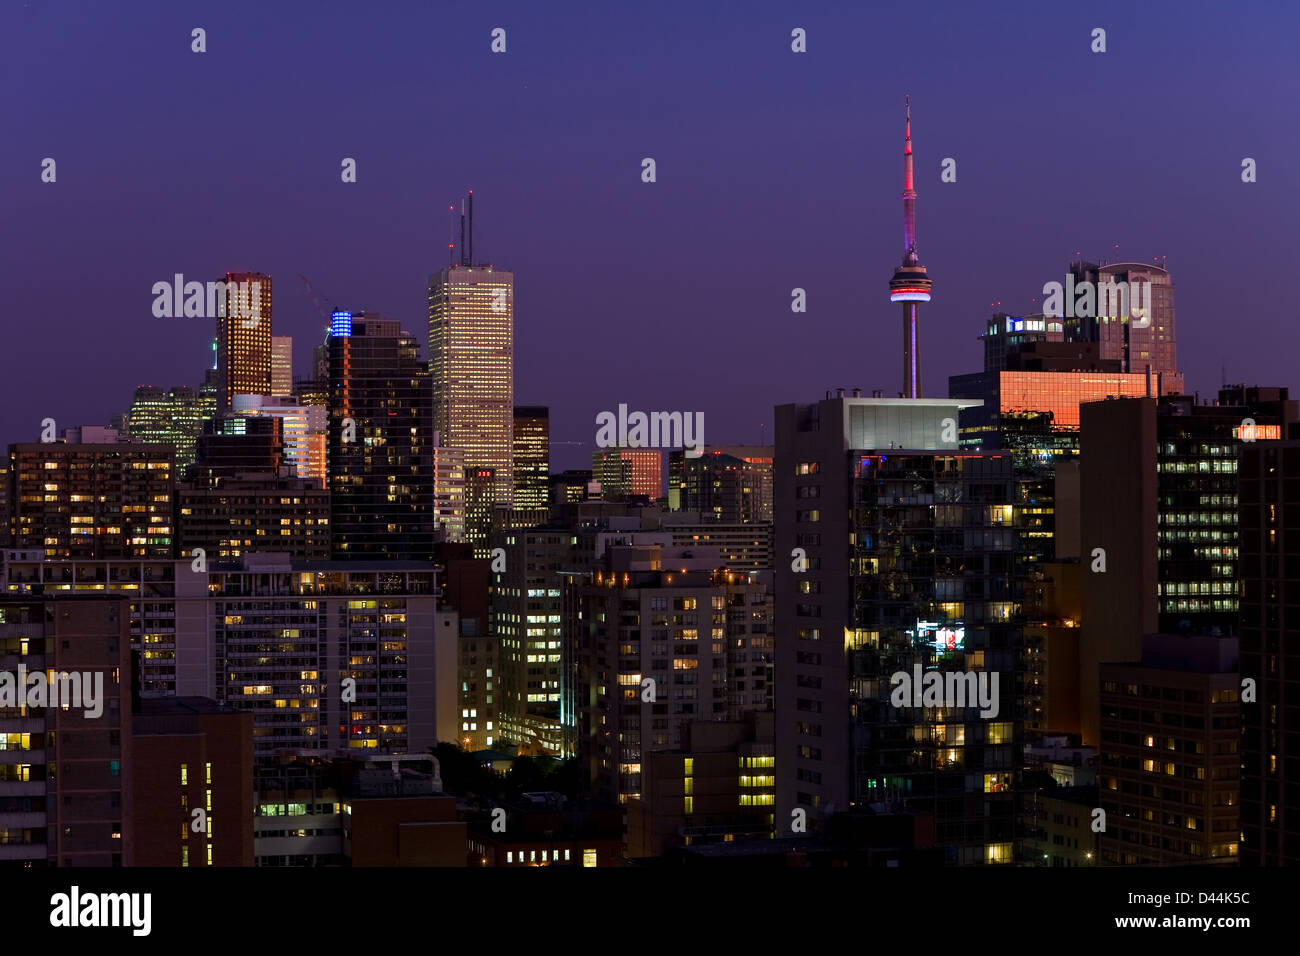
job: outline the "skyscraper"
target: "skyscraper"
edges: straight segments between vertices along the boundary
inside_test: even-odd
[[[1015,777],[1020,765],[1023,721],[1017,691],[1023,640],[1017,612],[1023,587],[1011,455],[1004,453],[964,454],[943,422],[958,419],[963,400],[870,399],[837,397],[812,404],[777,406],[774,476],[776,603],[776,698],[776,748],[778,821],[790,821],[794,809],[805,809],[811,831],[819,813],[884,803],[935,815],[935,839],[953,864],[1011,863],[1014,843]],[[895,675],[914,673],[914,668],[986,675],[992,712],[971,705],[909,706],[894,702]]]
[[[644,496],[653,501],[662,496],[662,451],[657,449],[612,447],[594,451],[592,456],[594,480],[600,483],[603,498],[608,501],[619,501],[628,496]]]
[[[292,395],[294,389],[292,359],[292,350],[293,338],[288,336],[272,336],[272,347],[271,391],[267,394],[278,397],[286,397]]]
[[[919,333],[919,303],[931,301],[929,292],[932,283],[918,257],[916,243],[915,196],[912,149],[910,135],[910,96],[907,101],[906,116],[904,162],[904,189],[903,193],[905,250],[901,265],[896,270],[890,282],[890,301],[903,303],[904,371],[902,398],[917,398],[921,397],[921,367]]]
[[[136,389],[131,409],[127,417],[127,429],[130,437],[145,443],[159,443],[171,445],[176,451],[176,467],[179,475],[183,475],[195,461],[197,441],[203,430],[203,422],[206,411],[204,399],[191,386],[178,386],[166,391],[160,387],[143,385]]]
[[[328,463],[334,557],[341,559],[364,556],[392,560],[431,560],[434,540],[432,430],[428,373],[418,355],[417,340],[396,322],[365,313],[334,312],[330,345],[330,410]]]
[[[471,204],[470,248],[462,252],[461,262],[430,276],[428,299],[429,366],[433,385],[434,427],[445,445],[463,450],[467,477],[491,469],[490,495],[471,495],[466,521],[468,539],[478,545],[484,542],[490,528],[491,504],[513,504],[514,482],[513,313],[513,274],[486,264],[472,264],[472,208]]]
[[[217,318],[218,410],[230,408],[234,394],[272,395],[272,277],[258,273],[229,273],[225,275],[222,297],[222,315]]]
[[[1073,286],[1089,281],[1096,293],[1095,307],[1085,315],[1068,316],[1063,319],[1066,341],[1086,341],[1100,343],[1101,358],[1121,361],[1122,372],[1149,374],[1153,381],[1153,394],[1181,394],[1185,385],[1177,366],[1172,278],[1166,269],[1155,265],[1127,262],[1102,265],[1079,261],[1071,263],[1065,291],[1067,301],[1072,298]],[[1107,295],[1107,286],[1115,291]]]
[[[522,509],[546,508],[549,500],[549,409],[544,406],[515,406],[514,411],[514,507]]]

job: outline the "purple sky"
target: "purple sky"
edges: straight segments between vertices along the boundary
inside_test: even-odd
[[[0,6],[0,291],[8,305],[7,344],[0,352],[0,442],[37,439],[43,416],[65,425],[103,422],[128,406],[136,384],[197,384],[209,356],[210,320],[153,318],[151,285],[178,272],[199,280],[252,268],[275,277],[275,333],[294,335],[299,374],[323,333],[298,272],[339,307],[380,310],[425,337],[427,274],[446,264],[447,205],[470,186],[477,197],[476,253],[516,273],[516,402],[551,405],[556,446],[554,468],[587,466],[599,410],[703,410],[709,443],[769,440],[773,404],[819,398],[828,387],[901,389],[901,324],[886,287],[901,254],[902,96],[912,95],[920,257],[936,284],[923,316],[924,393],[945,396],[948,374],[980,370],[979,333],[995,299],[1008,311],[1029,311],[1044,282],[1060,280],[1076,249],[1092,260],[1166,257],[1176,285],[1179,356],[1191,390],[1213,393],[1225,366],[1230,382],[1294,385],[1294,230],[1300,219],[1300,72],[1293,63],[1300,10],[1277,4],[1135,3],[862,4],[730,3],[315,3],[101,4],[11,0]],[[807,289],[808,314],[790,313],[791,288]],[[340,182],[341,158],[357,158],[358,183]],[[492,28],[507,29],[507,53],[489,52]],[[1092,28],[1107,29],[1107,53],[1089,52]],[[792,28],[807,29],[807,54],[790,52]],[[940,183],[942,158],[957,159],[957,183]],[[207,53],[190,52],[190,30],[207,29]],[[40,182],[42,158],[57,160],[57,184]],[[641,183],[641,158],[656,159],[658,182]],[[1241,160],[1258,161],[1258,183],[1241,183]]]

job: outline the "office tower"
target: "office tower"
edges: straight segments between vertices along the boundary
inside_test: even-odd
[[[1103,359],[1120,361],[1123,373],[1151,374],[1154,384],[1152,394],[1182,394],[1184,377],[1178,370],[1174,320],[1173,283],[1168,271],[1160,266],[1128,262],[1100,265],[1077,261],[1070,264],[1064,289],[1067,311],[1077,314],[1056,317],[1063,323],[1066,342],[1098,342]],[[1092,283],[1096,304],[1090,310],[1075,290],[1084,281]],[[1082,302],[1082,315],[1076,306]]]
[[[436,575],[430,564],[394,561],[291,561],[287,555],[247,554],[236,562],[208,564],[208,599],[189,609],[177,635],[178,696],[206,696],[254,714],[254,751],[259,762],[271,759],[278,748],[320,751],[344,748],[400,753],[417,753],[441,740],[457,740],[457,622],[455,613],[436,608]],[[350,677],[352,699],[341,691]]]
[[[986,330],[979,336],[984,346],[984,372],[999,371],[1012,367],[1007,362],[1016,360],[1022,351],[1028,353],[1037,348],[1039,343],[1064,343],[1064,327],[1063,320],[1040,313],[1023,317],[1010,315],[1006,313],[995,313],[988,322]],[[1118,371],[1118,363],[1113,368]]]
[[[573,753],[573,722],[566,723],[562,705],[573,661],[563,642],[563,582],[567,575],[587,570],[595,556],[592,536],[561,525],[502,530],[491,534],[490,543],[504,555],[504,569],[492,571],[490,596],[489,633],[496,646],[498,739],[515,743],[523,753],[569,756]]]
[[[330,343],[330,386],[329,459],[333,548],[335,558],[371,557],[402,561],[431,559],[434,540],[431,395],[428,372],[419,358],[417,341],[397,323],[372,314],[339,312],[333,314]]]
[[[137,387],[131,408],[127,416],[126,433],[132,439],[151,444],[169,444],[175,449],[177,473],[183,476],[195,460],[197,440],[203,429],[203,421],[209,410],[199,394],[190,386],[178,386],[168,390],[148,385]]]
[[[67,600],[45,600],[38,597],[0,597],[0,657],[4,662],[0,688],[0,792],[0,833],[4,833],[2,860],[13,866],[105,867],[130,865],[133,841],[132,788],[122,768],[131,766],[133,756],[130,720],[130,650],[125,599],[87,595]],[[44,684],[46,695],[58,694],[58,707],[49,696],[31,697],[34,689]]]
[[[514,507],[522,509],[546,508],[549,503],[549,409],[544,406],[514,406]]]
[[[613,447],[594,451],[592,457],[592,469],[593,479],[600,484],[601,496],[608,501],[620,501],[630,496],[644,496],[655,502],[662,494],[662,452],[656,449]]]
[[[171,446],[121,443],[77,444],[59,442],[14,444],[9,447],[12,542],[13,548],[40,550],[49,558],[83,558],[172,557],[173,551],[174,450]]]
[[[487,539],[492,504],[512,504],[514,491],[513,302],[513,273],[472,261],[472,201],[470,197],[470,244],[462,250],[461,262],[430,276],[428,299],[429,367],[433,382],[434,426],[446,445],[463,450],[467,472],[473,476],[480,470],[492,470],[490,492],[472,497],[467,515],[467,538],[478,546]]]
[[[963,454],[950,427],[966,403],[959,400],[830,398],[821,402],[777,407],[774,485],[776,607],[788,609],[776,621],[776,713],[789,715],[776,723],[777,819],[784,827],[795,809],[805,810],[811,832],[829,805],[840,811],[877,803],[934,814],[936,841],[953,864],[1010,863],[1013,855],[1016,774],[1022,733],[1019,679],[1023,650],[1018,611],[1023,589],[1012,462],[1006,453]],[[913,676],[915,667],[981,682],[993,706],[911,706],[894,704],[895,675]]]
[[[293,396],[294,391],[293,374],[293,338],[288,336],[272,336],[271,373],[271,388],[266,394],[277,397],[287,398]]]
[[[1103,865],[1178,865],[1237,862],[1240,830],[1238,798],[1241,769],[1241,710],[1236,637],[1155,634],[1143,636],[1139,662],[1101,664],[1099,798],[1106,825],[1099,841]]]
[[[963,445],[987,450],[1006,449],[1015,453],[1019,464],[1028,466],[1075,456],[1078,450],[1079,405],[1112,397],[1141,397],[1158,394],[1157,381],[1143,372],[1125,373],[1118,358],[1102,358],[1098,342],[1062,342],[1061,320],[1042,316],[1017,317],[999,313],[990,318],[982,335],[985,355],[983,372],[949,376],[949,395],[954,398],[980,400],[963,411],[960,426]]]
[[[272,277],[258,273],[229,273],[225,275],[221,302],[223,314],[217,319],[218,410],[230,409],[234,394],[268,395],[272,393]]]
[[[682,450],[669,451],[669,483],[668,506],[672,511],[698,511],[703,519],[732,523],[772,521],[772,446],[707,446],[698,457],[690,457]]]
[[[902,397],[915,399],[921,396],[921,364],[919,330],[919,303],[929,301],[932,282],[917,255],[915,205],[916,194],[913,169],[913,159],[910,132],[910,96],[906,108],[903,205],[904,213],[904,253],[901,265],[896,269],[890,283],[890,301],[903,303],[904,368]]]
[[[681,749],[646,754],[642,761],[642,796],[628,800],[628,857],[659,857],[672,847],[705,845],[774,838],[776,831],[774,812],[775,794],[774,713],[752,711],[736,722],[694,721],[683,726]]]
[[[327,559],[331,553],[329,493],[312,479],[253,473],[216,479],[214,485],[182,483],[177,491],[177,531],[180,556],[190,556],[195,548],[202,549],[207,560],[228,560],[249,552],[277,552],[303,559]]]
[[[584,776],[595,799],[622,804],[642,793],[642,762],[653,752],[682,746],[683,727],[691,721],[739,719],[742,713],[766,709],[764,689],[733,685],[732,673],[753,655],[770,651],[771,597],[765,584],[756,578],[721,571],[717,555],[701,549],[691,554],[659,546],[614,546],[606,549],[593,580],[567,579],[563,598],[565,633],[576,660],[577,747]]]
[[[1243,693],[1240,815],[1242,836],[1241,859],[1242,866],[1292,866],[1300,864],[1300,750],[1300,694],[1293,675],[1300,673],[1300,604],[1295,583],[1300,576],[1300,472],[1300,441],[1243,443],[1239,470],[1240,598],[1240,675],[1254,682],[1253,702]]]
[[[1229,387],[1221,392],[1219,405],[1197,405],[1190,396],[1168,396],[1089,403],[1082,406],[1080,518],[1084,629],[1080,645],[1080,695],[1084,744],[1096,745],[1098,730],[1098,665],[1139,659],[1144,634],[1235,634],[1238,622],[1237,458],[1242,447],[1241,425],[1249,417],[1255,424],[1252,436],[1257,443],[1276,439],[1300,416],[1286,389]]]
[[[251,713],[221,707],[207,698],[173,698],[143,701],[131,720],[133,758],[126,770],[134,800],[128,811],[134,823],[133,865],[155,867],[254,866],[253,722]]]
[[[296,477],[313,480],[319,488],[326,488],[327,470],[326,450],[329,413],[326,407],[300,404],[291,398],[249,395],[236,395],[233,401],[230,417],[256,418],[267,417],[279,419],[285,462]]]
[[[433,470],[433,522],[436,534],[441,534],[441,539],[448,542],[462,542],[466,540],[465,523],[467,489],[463,450],[442,446],[439,435],[435,432],[432,450]]]

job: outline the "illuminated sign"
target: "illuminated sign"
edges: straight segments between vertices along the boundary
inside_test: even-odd
[[[963,649],[965,632],[962,623],[945,624],[918,620],[915,629],[906,632],[915,640],[922,641],[932,646],[941,653],[951,653]]]

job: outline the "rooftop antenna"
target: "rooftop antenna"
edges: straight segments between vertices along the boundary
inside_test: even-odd
[[[468,209],[469,221],[468,244],[466,250],[468,258],[468,265],[473,266],[473,189],[468,190]]]
[[[449,255],[449,268],[454,265],[454,250],[455,246],[454,239],[454,229],[455,225],[454,214],[455,209],[454,204],[449,204],[449,241],[448,245]]]
[[[465,202],[462,198],[460,222],[461,242],[461,249],[460,264],[464,266],[468,265],[466,258],[465,231]]]

